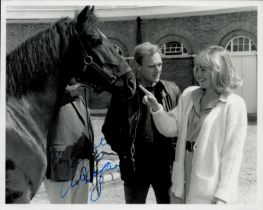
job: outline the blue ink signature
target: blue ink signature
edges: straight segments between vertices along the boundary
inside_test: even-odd
[[[96,187],[95,185],[93,189],[92,188],[90,199],[94,202],[98,200],[101,194],[102,190],[103,174],[108,171],[111,171],[117,168],[119,168],[119,164],[117,164],[111,165],[111,162],[106,162],[108,163],[105,163],[103,167],[101,168],[103,169],[98,170],[97,174],[95,171],[94,176],[95,177],[99,178],[99,184],[98,182]],[[94,194],[95,190],[97,190],[97,194]]]
[[[116,169],[119,169],[119,164],[113,164],[113,166],[111,162],[106,162],[100,170],[96,171],[93,172],[93,176],[96,177],[96,185],[92,188],[90,198],[90,200],[94,202],[98,200],[100,198],[102,191],[103,176],[105,172],[112,171]],[[61,199],[65,197],[69,191],[71,189],[82,183],[86,184],[91,183],[91,181],[89,177],[89,172],[87,168],[86,167],[82,167],[81,169],[79,178],[75,180],[74,179],[69,182],[71,183],[67,185],[69,186],[64,186],[67,184],[62,183],[61,190],[60,188],[60,193]],[[94,146],[95,150],[103,147],[107,144],[105,139],[103,138],[102,137],[99,144]],[[95,160],[98,162],[103,159],[104,156],[104,152],[100,152],[96,155]],[[79,160],[82,161],[84,160]]]
[[[107,146],[107,143],[105,139],[106,138],[102,138],[101,137],[100,142],[99,144],[94,146],[94,149],[95,151],[101,149],[99,148],[103,148],[106,144]],[[95,160],[99,162],[99,161],[103,159],[104,155],[104,152],[98,152],[100,153],[96,154]]]

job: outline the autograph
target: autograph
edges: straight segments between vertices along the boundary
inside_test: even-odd
[[[119,164],[114,163],[107,161],[100,170],[96,171],[94,171],[93,176],[96,177],[96,185],[92,188],[90,198],[90,200],[94,202],[98,200],[99,199],[102,192],[102,190],[103,176],[105,172],[112,171],[118,169],[119,169]],[[60,195],[62,199],[63,198],[65,197],[69,191],[71,189],[82,183],[86,184],[91,183],[91,181],[89,177],[89,172],[87,168],[86,167],[82,167],[79,178],[78,179],[74,179],[68,184],[66,184],[62,183],[60,191]],[[100,149],[107,145],[106,140],[102,137],[99,144],[94,146],[94,149]],[[103,151],[97,154],[95,160],[96,161],[98,162],[103,159],[103,158],[105,154]],[[84,160],[79,160],[82,161]]]

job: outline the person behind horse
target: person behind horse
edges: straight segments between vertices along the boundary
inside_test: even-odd
[[[219,204],[236,202],[237,194],[238,177],[241,164],[244,144],[246,136],[247,124],[247,115],[246,106],[242,98],[232,92],[243,82],[239,79],[237,72],[233,66],[228,52],[223,47],[215,46],[211,46],[200,52],[194,59],[194,75],[200,86],[193,86],[186,89],[180,97],[177,107],[167,113],[155,97],[148,91],[141,87],[145,94],[144,102],[150,106],[152,115],[156,126],[161,133],[166,136],[178,136],[175,161],[173,167],[172,182],[173,182],[171,190],[172,194],[173,202],[180,203],[202,203]]]
[[[47,147],[48,161],[47,178],[44,183],[47,193],[51,203],[88,203],[89,184],[92,180],[93,167],[93,159],[92,155],[93,151],[93,138],[94,140],[93,129],[91,123],[87,101],[87,87],[76,82],[74,77],[70,81],[62,100],[59,111],[54,120],[53,126],[50,130],[48,136],[49,146]],[[82,179],[87,176],[85,180]]]
[[[145,203],[150,186],[152,186],[155,193],[157,203],[169,203],[169,189],[171,185],[171,168],[174,156],[174,140],[168,139],[158,132],[153,122],[150,114],[150,110],[146,105],[142,104],[142,98],[144,94],[138,87],[134,97],[126,102],[122,102],[119,96],[113,94],[104,124],[102,130],[106,140],[111,147],[119,156],[121,177],[124,182],[125,203]],[[160,76],[162,71],[162,61],[159,47],[147,42],[137,46],[134,51],[134,59],[137,72],[137,83],[144,86],[155,95],[157,99],[165,108],[168,111],[176,106],[180,91],[177,85],[173,82],[160,80]]]
[[[61,105],[61,99],[65,92],[66,85],[68,84],[70,78],[75,77],[83,84],[91,85],[97,93],[104,91],[119,93],[124,100],[133,96],[136,86],[136,78],[131,68],[122,56],[120,56],[108,38],[97,28],[95,12],[94,6],[85,6],[74,19],[63,17],[44,29],[27,39],[11,52],[6,55],[6,112],[5,135],[6,139],[5,154],[6,161],[5,170],[5,203],[30,203],[33,198],[36,194],[45,177],[47,169],[47,142],[48,132],[54,122],[54,113],[58,112]],[[70,154],[63,151],[63,145],[60,144],[52,149],[53,160],[64,161],[65,165],[71,163],[63,155]],[[81,103],[73,100],[73,104],[80,108],[85,110],[85,106]],[[84,125],[84,117],[75,117],[74,120],[81,121],[80,125]],[[81,180],[89,182],[85,170]],[[78,178],[72,185],[70,189],[76,189]],[[84,142],[85,135],[81,135],[80,142]],[[79,131],[83,127],[78,127],[72,130]],[[69,146],[68,150],[78,151]],[[55,163],[54,169],[58,169]],[[70,141],[73,138],[66,138]],[[91,140],[88,134],[87,138]],[[77,133],[79,138],[80,133]]]

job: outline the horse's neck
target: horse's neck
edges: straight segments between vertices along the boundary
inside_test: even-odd
[[[43,139],[45,145],[45,140],[47,136],[48,129],[54,113],[58,96],[57,91],[58,93],[58,85],[53,82],[48,82],[46,87],[45,87],[44,91],[40,92],[28,93],[27,95],[23,95],[21,99],[16,99],[12,96],[8,98],[7,106],[11,106],[16,109],[20,109],[19,112],[23,113],[24,117],[28,121],[32,121],[32,125],[35,128],[30,128],[35,131],[31,133],[38,135],[37,138]]]

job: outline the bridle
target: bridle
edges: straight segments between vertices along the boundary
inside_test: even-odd
[[[92,67],[94,69],[106,79],[109,83],[110,84],[114,84],[117,79],[131,71],[131,68],[126,68],[126,69],[122,71],[117,73],[117,72],[113,74],[113,73],[105,69],[101,68],[98,64],[94,62],[93,58],[88,53],[85,48],[83,43],[82,42],[76,29],[74,29],[74,32],[79,42],[80,46],[81,53],[83,58],[83,66],[82,73],[84,73],[87,71],[88,67]],[[118,64],[111,64],[116,66]]]

